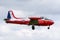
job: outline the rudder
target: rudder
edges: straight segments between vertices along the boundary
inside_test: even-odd
[[[8,11],[7,19],[11,19],[10,11]]]

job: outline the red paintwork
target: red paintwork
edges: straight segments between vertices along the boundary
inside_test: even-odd
[[[35,25],[40,26],[49,26],[55,23],[51,20],[44,20],[40,18],[42,17],[29,17],[29,19],[36,20],[38,21],[38,24]],[[20,24],[29,25],[30,21],[31,20],[21,20],[21,18],[18,18],[14,16],[13,11],[9,11],[12,12],[12,16],[16,19],[20,19],[20,21],[16,20],[13,21],[9,19],[5,19],[6,23]]]
[[[13,11],[11,9],[10,12],[12,12],[12,16],[16,19],[22,19],[20,18],[15,17]]]
[[[49,26],[55,23],[51,20],[46,20],[38,19],[38,23],[37,26]],[[6,24],[7,23],[19,24],[29,25],[30,20],[26,21],[25,20],[23,21],[24,20],[20,21],[16,21],[18,20],[13,21],[9,20],[6,20]]]
[[[44,26],[49,26],[55,23],[51,20],[44,20],[40,19],[42,20],[37,20],[39,21],[39,25]]]
[[[22,21],[24,20],[20,21],[16,21],[18,20],[13,21],[7,20],[6,23],[10,23],[17,24],[23,24],[28,25],[29,23],[29,21]]]

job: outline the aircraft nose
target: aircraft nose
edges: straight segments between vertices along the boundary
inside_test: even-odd
[[[55,23],[53,21],[49,22],[51,23],[51,25]]]

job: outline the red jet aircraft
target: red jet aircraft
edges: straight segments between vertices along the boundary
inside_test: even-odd
[[[48,29],[50,29],[50,26],[55,23],[51,20],[44,17],[29,17],[29,20],[25,20],[20,18],[15,17],[13,12],[14,11],[10,10],[9,9],[8,14],[6,19],[4,19],[6,23],[9,23],[18,24],[31,25],[32,25],[32,30],[33,30],[36,28],[33,26],[37,25],[35,26],[48,26],[47,30]],[[14,21],[12,18],[12,17],[16,19]]]

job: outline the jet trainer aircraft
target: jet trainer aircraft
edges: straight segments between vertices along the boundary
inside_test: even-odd
[[[13,12],[14,11],[10,10],[9,9],[8,14],[6,19],[4,19],[6,23],[9,23],[18,24],[31,25],[32,25],[32,30],[36,29],[35,28],[35,26],[48,26],[47,29],[50,29],[50,27],[53,23],[54,24],[53,20],[43,17],[29,17],[29,20],[23,20],[25,19],[15,17]],[[12,19],[13,18],[15,19]]]

